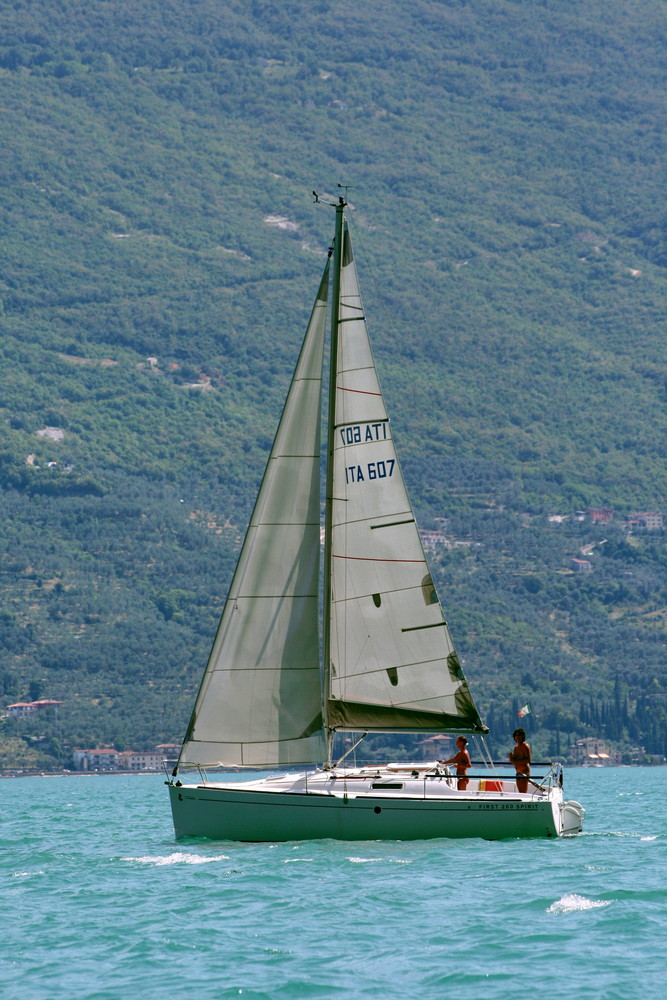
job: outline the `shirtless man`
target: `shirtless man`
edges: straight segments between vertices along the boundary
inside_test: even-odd
[[[521,727],[514,731],[513,736],[516,745],[509,755],[510,761],[514,764],[516,771],[517,790],[521,793],[528,792],[528,777],[530,773],[531,753],[530,747],[526,742],[526,736],[525,732]]]
[[[467,775],[467,771],[471,766],[471,760],[468,752],[466,748],[468,742],[467,738],[463,736],[459,736],[456,741],[458,751],[456,755],[448,760],[440,761],[439,764],[448,764],[452,763],[456,764],[456,774],[458,779],[457,786],[459,790],[465,791],[469,782]]]

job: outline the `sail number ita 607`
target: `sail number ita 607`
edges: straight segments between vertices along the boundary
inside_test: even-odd
[[[358,464],[345,467],[345,474],[346,484],[362,482],[366,480],[378,480],[387,478],[392,476],[396,462],[395,459],[388,459],[374,462],[370,462],[363,466]]]

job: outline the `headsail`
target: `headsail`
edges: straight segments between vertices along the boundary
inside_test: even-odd
[[[320,463],[321,385],[329,266],[327,262],[266,470],[180,756],[178,764],[267,766],[321,762],[324,753],[322,729],[318,594],[320,547]]]
[[[342,239],[336,370],[333,411],[334,428],[330,558],[331,568],[331,616],[328,630],[330,649],[324,665],[329,671],[325,722],[330,729],[403,730],[456,730],[485,732],[457,657],[428,568],[399,465],[371,351],[348,227],[344,222]]]

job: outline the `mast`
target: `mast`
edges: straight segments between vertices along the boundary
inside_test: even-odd
[[[331,313],[330,369],[327,429],[327,452],[326,465],[323,612],[323,703],[322,714],[326,743],[326,767],[332,767],[332,753],[333,733],[329,726],[328,709],[330,694],[330,672],[331,666],[330,641],[331,619],[332,533],[336,396],[336,385],[339,327],[341,271],[343,254],[343,236],[345,201],[341,195],[336,206]]]

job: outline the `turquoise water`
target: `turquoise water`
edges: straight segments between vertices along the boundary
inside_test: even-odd
[[[166,788],[159,776],[80,776],[7,779],[1,783],[0,848],[3,902],[0,994],[4,1000],[216,1000],[220,998],[401,998],[475,1000],[522,1000],[536,990],[547,1000],[642,1000],[663,996],[667,926],[667,768],[568,770],[566,794],[587,806],[585,834],[561,841],[456,841],[341,843],[330,841],[268,845],[174,841]]]

